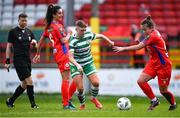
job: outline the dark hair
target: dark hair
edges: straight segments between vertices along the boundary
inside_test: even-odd
[[[23,18],[27,18],[27,15],[25,13],[21,13],[20,15],[19,13],[18,19]]]
[[[145,25],[146,23],[147,27],[152,28],[156,27],[155,26],[155,24],[150,15],[146,17],[141,23],[141,25]]]
[[[86,28],[87,27],[87,23],[85,21],[81,20],[77,20],[75,24],[77,26],[81,28]]]
[[[52,4],[50,4],[47,9],[45,20],[46,22],[46,28],[49,27],[49,26],[51,23],[53,19],[53,14],[56,14],[59,9],[61,9],[61,7],[59,6],[55,6]]]

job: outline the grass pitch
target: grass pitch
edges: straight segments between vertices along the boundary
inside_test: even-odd
[[[38,109],[31,109],[28,99],[27,95],[25,94],[24,94],[17,99],[15,103],[15,108],[11,108],[11,109],[7,108],[6,104],[5,103],[6,99],[11,95],[4,94],[0,94],[0,117],[180,117],[180,108],[178,108],[174,111],[168,111],[169,105],[166,100],[162,97],[160,97],[160,101],[161,103],[157,108],[152,111],[147,111],[147,109],[149,105],[149,101],[148,99],[144,97],[133,96],[125,96],[127,97],[131,100],[132,104],[131,110],[125,111],[120,110],[116,107],[116,103],[119,97],[118,96],[114,97],[110,96],[100,96],[98,97],[101,102],[103,105],[103,109],[100,110],[95,107],[90,101],[90,96],[86,96],[86,109],[82,111],[78,109],[79,108],[79,104],[78,100],[75,95],[73,101],[73,102],[76,106],[77,110],[65,110],[62,108],[61,101],[61,96],[58,94],[39,94],[35,95],[36,99],[37,104],[41,107]],[[176,97],[177,104],[178,103],[180,103],[180,98]]]

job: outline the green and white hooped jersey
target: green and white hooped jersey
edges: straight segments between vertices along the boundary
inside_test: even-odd
[[[77,34],[74,35],[70,37],[69,44],[70,51],[74,53],[74,57],[77,62],[78,63],[82,66],[84,66],[88,64],[93,63],[94,60],[93,59],[91,52],[91,41],[95,39],[96,37],[96,35],[94,33],[90,32],[85,32],[84,36],[82,37],[77,37]]]

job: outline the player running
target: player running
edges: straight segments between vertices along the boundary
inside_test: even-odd
[[[62,96],[63,108],[66,109],[75,109],[75,105],[74,107],[70,101],[69,101],[72,96],[76,90],[76,86],[74,82],[72,82],[70,87],[69,88],[70,70],[69,62],[68,49],[68,41],[70,37],[71,31],[68,32],[67,35],[66,35],[64,27],[62,23],[63,15],[63,11],[61,7],[59,6],[53,6],[52,4],[48,6],[48,7],[46,15],[46,26],[45,30],[38,43],[36,56],[33,59],[34,63],[36,63],[40,61],[40,53],[41,47],[45,39],[45,38],[49,38],[52,43],[53,51],[54,58],[57,64],[61,74],[62,78],[62,84],[61,88]]]
[[[167,100],[170,104],[169,110],[173,110],[177,108],[177,107],[174,96],[169,90],[168,92],[168,87],[170,82],[171,76],[172,67],[170,66],[172,65],[167,52],[165,43],[160,34],[155,28],[154,22],[152,21],[151,16],[149,16],[141,22],[141,27],[144,32],[146,36],[146,38],[141,42],[137,45],[130,46],[126,47],[119,47],[115,46],[113,47],[114,51],[118,52],[123,51],[134,50],[138,50],[142,48],[146,47],[149,53],[149,56],[150,58],[144,69],[139,78],[137,81],[138,84],[143,91],[146,95],[151,101],[151,104],[148,110],[152,110],[157,106],[160,104],[159,100],[154,94],[151,88],[147,82],[157,76],[158,77],[158,81],[160,92]]]
[[[92,41],[97,38],[99,39],[103,39],[107,40],[110,44],[110,45],[114,45],[114,43],[105,36],[101,34],[95,34],[91,32],[88,32],[86,31],[87,25],[84,21],[80,20],[76,21],[76,34],[72,35],[69,41],[69,45],[70,51],[69,49],[70,59],[70,65],[71,75],[76,84],[78,91],[78,98],[80,102],[80,110],[86,109],[85,108],[85,97],[83,83],[83,71],[84,73],[90,81],[92,85],[91,91],[92,99],[91,97],[91,102],[93,102],[97,108],[101,109],[103,107],[96,97],[97,97],[99,90],[99,78],[97,75],[96,70],[91,52],[91,41]]]

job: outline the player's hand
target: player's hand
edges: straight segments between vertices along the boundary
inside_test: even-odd
[[[73,32],[72,31],[70,28],[67,28],[67,34],[68,32],[71,36]]]
[[[82,73],[83,73],[83,69],[81,65],[77,65],[77,69]]]
[[[4,65],[8,72],[9,72],[10,64],[10,58],[6,58],[5,65]]]
[[[114,42],[112,40],[109,45],[110,46],[112,46],[110,47],[114,46]]]
[[[36,54],[34,58],[33,57],[33,62],[36,63],[40,62],[40,54]]]
[[[113,46],[113,51],[118,52],[126,51],[125,50],[125,48],[123,47]]]
[[[37,48],[37,41],[33,39],[31,42],[31,46],[32,45]]]
[[[10,64],[6,64],[4,65],[8,72],[9,72]]]

